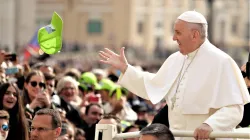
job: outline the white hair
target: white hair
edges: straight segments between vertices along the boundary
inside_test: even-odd
[[[79,83],[73,78],[69,76],[64,76],[66,77],[62,77],[58,82],[56,88],[58,94],[60,94],[61,90],[64,88],[66,83],[68,83],[68,82],[73,84],[74,88],[78,91],[78,87]]]
[[[198,32],[199,32],[202,39],[203,39],[207,38],[208,34],[207,29],[208,31],[208,25],[207,24],[199,23],[188,23],[189,27],[192,29],[198,30]]]

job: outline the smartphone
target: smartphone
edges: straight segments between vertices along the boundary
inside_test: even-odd
[[[90,97],[89,98],[89,102],[99,102],[99,98],[97,97],[92,96]]]
[[[17,58],[16,54],[12,53],[14,54],[8,54],[4,56],[8,59],[5,60],[16,61],[16,56]]]
[[[11,68],[6,68],[5,70],[5,74],[8,75],[15,74],[19,72],[18,68],[16,67],[9,67]]]

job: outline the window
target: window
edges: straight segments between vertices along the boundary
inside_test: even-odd
[[[143,22],[141,21],[139,21],[137,25],[137,30],[138,34],[142,34],[143,32]]]
[[[99,20],[89,20],[88,24],[87,25],[87,29],[89,34],[101,33],[102,31],[102,22]]]
[[[239,18],[237,17],[232,18],[233,20],[231,30],[231,31],[233,34],[237,34],[238,32],[238,26]]]
[[[163,22],[159,21],[156,23],[156,28],[161,29],[163,28]]]
[[[224,20],[223,20],[219,23],[220,25],[220,42],[223,48],[225,41],[226,36],[225,33],[225,27],[226,25]]]
[[[246,25],[246,30],[245,28],[246,34],[245,35],[246,39],[250,40],[250,23],[249,21]]]
[[[161,47],[163,46],[163,38],[158,36],[158,38],[157,36],[155,40],[156,42],[156,46]]]
[[[171,27],[173,35],[175,32],[174,28],[175,22],[176,21],[173,21]]]

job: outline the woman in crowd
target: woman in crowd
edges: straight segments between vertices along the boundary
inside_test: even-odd
[[[75,136],[75,140],[86,140],[85,135],[85,134],[84,130],[80,129],[81,128],[76,128]]]
[[[15,83],[5,83],[0,86],[0,101],[2,102],[0,105],[0,110],[7,110],[10,116],[10,123],[11,129],[9,130],[9,134],[7,138],[7,140],[14,140],[17,138],[20,140],[28,140],[28,126],[25,118],[24,111],[22,105],[22,101],[20,95],[20,93]]]
[[[65,76],[61,78],[58,82],[57,87],[56,89],[58,94],[62,99],[76,108],[80,107],[80,106],[82,102],[82,101],[79,95],[78,82],[73,78],[69,76]]]
[[[63,121],[62,122],[62,130],[59,138],[57,139],[60,140],[74,140],[75,134],[75,127],[70,121],[66,120],[65,120]]]
[[[71,122],[77,127],[80,127],[82,122],[80,121],[82,121],[78,111],[79,105],[80,105],[82,101],[80,97],[79,98],[78,86],[78,82],[73,78],[69,76],[64,76],[66,77],[63,77],[58,81],[56,89],[57,93],[60,98],[59,102],[54,102],[55,105],[59,108],[66,112],[66,118]]]
[[[40,71],[35,70],[35,71],[30,72],[27,76],[25,80],[23,94],[23,99],[24,105],[26,109],[26,115],[29,113],[32,116],[27,116],[29,118],[33,116],[36,111],[42,108],[50,108],[51,106],[51,101],[49,93],[46,91],[45,80],[43,73]]]

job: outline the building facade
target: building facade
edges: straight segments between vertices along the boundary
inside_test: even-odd
[[[209,4],[207,0],[6,0],[0,0],[0,48],[7,47],[12,51],[17,50],[17,46],[25,46],[29,41],[39,27],[44,26],[49,24],[54,10],[63,18],[64,24],[63,35],[65,43],[91,44],[95,44],[107,46],[114,46],[118,48],[124,45],[143,47],[149,53],[153,51],[157,47],[162,47],[175,50],[178,45],[172,40],[174,23],[178,15],[187,10],[195,10],[202,13],[208,19],[210,12]],[[247,46],[249,42],[249,6],[250,0],[214,0],[212,11],[213,9],[212,28],[212,36],[208,37],[217,45],[225,47],[240,47]]]

